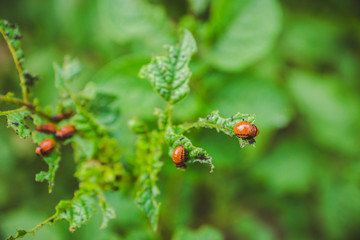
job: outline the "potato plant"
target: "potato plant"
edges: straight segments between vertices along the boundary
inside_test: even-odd
[[[233,129],[237,122],[243,121],[254,123],[255,115],[236,112],[231,116],[224,118],[217,109],[195,122],[187,122],[174,124],[172,111],[190,92],[189,82],[191,78],[189,63],[193,54],[197,51],[196,41],[188,30],[181,30],[179,43],[175,45],[166,45],[164,55],[153,57],[149,63],[140,69],[138,77],[148,79],[155,92],[160,95],[166,104],[166,109],[154,108],[154,118],[158,119],[157,127],[149,127],[146,121],[135,117],[128,120],[129,127],[137,137],[135,145],[136,155],[130,160],[131,168],[123,165],[121,147],[116,139],[112,137],[109,127],[118,121],[121,116],[116,108],[119,96],[103,92],[89,81],[82,91],[74,92],[72,86],[81,73],[82,67],[79,60],[66,56],[62,65],[54,63],[55,80],[56,88],[60,97],[56,105],[42,109],[33,91],[40,79],[27,71],[24,67],[24,55],[21,45],[21,34],[17,25],[4,20],[0,20],[0,31],[6,42],[13,58],[18,73],[22,97],[16,96],[10,92],[0,96],[0,101],[9,103],[9,109],[1,111],[0,115],[7,117],[8,124],[20,138],[32,137],[34,148],[46,139],[54,139],[55,147],[47,154],[43,154],[42,158],[48,166],[48,171],[41,171],[34,177],[37,182],[47,182],[50,194],[56,186],[57,172],[61,161],[71,161],[62,157],[62,148],[69,144],[73,150],[73,160],[76,166],[75,176],[79,182],[78,187],[71,200],[62,200],[57,204],[54,214],[30,230],[18,229],[16,234],[7,239],[17,239],[34,232],[47,224],[54,224],[58,221],[65,220],[69,222],[69,230],[74,231],[89,220],[99,208],[103,216],[101,228],[105,228],[110,219],[116,218],[115,212],[105,199],[105,192],[129,189],[129,197],[133,197],[139,209],[149,220],[153,230],[157,230],[161,202],[158,199],[160,192],[157,186],[158,176],[166,159],[166,164],[170,164],[174,149],[179,146],[183,146],[186,154],[185,164],[202,163],[210,166],[210,173],[214,168],[213,159],[205,149],[195,145],[185,134],[194,128],[210,128],[236,139]],[[35,127],[51,122],[58,130],[65,126],[74,126],[76,130],[73,136],[66,139],[57,138],[52,134],[36,131]],[[251,140],[238,138],[241,148],[251,144]],[[192,171],[190,166],[186,171]]]

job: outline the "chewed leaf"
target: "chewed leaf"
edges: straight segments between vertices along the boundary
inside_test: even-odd
[[[59,144],[56,144],[54,150],[50,154],[43,156],[42,157],[44,161],[48,164],[48,171],[42,171],[37,174],[36,175],[35,180],[39,182],[48,181],[49,185],[49,193],[51,193],[55,183],[55,175],[57,170],[58,170],[61,159],[59,148]],[[43,132],[34,131],[33,135],[32,136],[34,142],[39,145],[46,139],[54,139],[53,135],[42,133]],[[36,115],[34,115],[34,124],[36,125],[40,125],[45,123],[43,119],[42,119]]]
[[[22,112],[18,112],[9,114],[8,117],[8,127],[10,127],[14,129],[15,131],[20,137],[25,139],[31,135],[31,132],[29,128],[26,124],[25,121],[25,117],[26,117],[30,114],[29,111],[24,111]]]
[[[23,67],[24,62],[25,60],[23,51],[21,45],[21,41],[22,36],[18,27],[16,24],[10,23],[6,20],[0,20],[0,32],[4,37],[10,49],[14,54],[13,55],[15,62],[18,62],[25,79],[24,78],[25,87],[33,86],[35,81],[39,78],[38,77],[31,74],[26,70]]]
[[[196,147],[192,144],[190,140],[183,135],[174,131],[174,129],[169,126],[166,130],[165,135],[165,139],[167,143],[168,143],[170,147],[169,152],[169,156],[172,157],[173,151],[174,151],[176,147],[183,145],[185,150],[185,154],[186,162],[184,163],[193,163],[197,162],[209,164],[211,167],[210,173],[211,171],[212,173],[214,166],[212,163],[212,159],[210,156],[204,149]]]
[[[200,118],[198,122],[190,124],[184,124],[179,126],[179,130],[181,131],[185,131],[193,127],[202,127],[215,129],[219,132],[222,132],[230,136],[235,136],[235,134],[233,130],[236,124],[242,121],[248,122],[252,124],[255,122],[255,115],[253,114],[247,114],[237,113],[231,117],[227,118],[224,118],[219,115],[219,111],[215,111],[211,112],[206,118]],[[240,147],[245,147],[245,146],[250,144],[249,140],[238,138],[239,139]]]
[[[163,140],[162,139],[162,135],[155,131],[149,133],[146,131],[140,131],[142,132],[137,132],[138,136],[136,159],[138,169],[137,175],[138,181],[137,179],[136,194],[135,201],[138,207],[146,216],[149,220],[154,230],[156,230],[158,225],[158,221],[160,208],[160,204],[157,199],[157,197],[160,193],[156,183],[158,179],[158,174],[161,169],[162,165],[160,158],[162,154],[161,148]],[[134,127],[134,121],[136,121],[136,126],[145,126],[140,120],[133,120],[130,126]]]
[[[188,64],[192,56],[197,50],[196,44],[195,40],[190,32],[186,30],[183,30],[180,42],[177,46],[164,46],[167,51],[166,56],[159,56],[153,57],[151,63],[142,67],[139,75],[140,77],[149,79],[153,87],[160,95],[164,100],[172,104],[175,104],[185,98],[189,92],[189,88],[188,84],[191,74]]]
[[[68,221],[70,226],[69,230],[73,232],[79,227],[84,224],[87,223],[92,216],[96,211],[96,202],[93,197],[86,195],[82,195],[73,201],[65,200],[60,201],[56,208],[57,217],[56,217],[55,221],[63,219]]]
[[[43,181],[47,180],[49,184],[49,193],[51,193],[55,183],[55,175],[57,170],[58,170],[61,159],[60,153],[57,146],[54,150],[49,156],[43,156],[44,161],[48,164],[49,169],[47,172],[43,171],[42,171],[37,174],[36,175],[35,180],[39,182],[43,182]]]
[[[152,226],[155,232],[157,230],[159,214],[160,210],[160,204],[156,199],[157,195],[159,195],[159,191],[157,187],[153,187],[150,181],[150,176],[143,175],[144,180],[143,180],[141,184],[141,188],[137,193],[135,199],[135,201],[140,210],[148,217]]]
[[[101,209],[103,215],[103,219],[101,227],[101,229],[105,228],[107,225],[109,220],[111,219],[115,219],[116,217],[115,210],[107,204],[107,202],[103,200],[100,200],[98,203]]]
[[[20,238],[24,236],[28,233],[26,230],[21,229],[17,229],[17,233],[16,233],[15,237],[11,236],[6,239],[7,240],[14,240]]]

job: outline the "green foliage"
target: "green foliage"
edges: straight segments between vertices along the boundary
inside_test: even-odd
[[[116,1],[113,0],[109,1],[98,1],[99,6],[100,22],[103,29],[105,29],[105,34],[111,39],[117,42],[124,43],[133,41],[142,42],[143,38],[145,37],[150,39],[150,46],[159,46],[169,40],[170,35],[166,32],[170,29],[171,25],[167,20],[166,13],[162,7],[154,4],[151,4],[145,1],[137,0],[132,0]]]
[[[202,226],[202,227],[195,231],[191,231],[186,229],[181,229],[175,232],[175,234],[172,239],[173,240],[180,240],[184,239],[191,240],[223,240],[224,238],[220,232],[208,226]]]
[[[131,1],[90,1],[87,5],[77,1],[50,0],[38,4],[30,0],[17,4],[3,0],[0,14],[19,23],[26,38],[26,62],[20,66],[42,76],[33,89],[22,83],[16,90],[17,81],[6,46],[9,40],[0,41],[0,96],[0,115],[6,116],[27,111],[29,115],[23,122],[35,136],[31,119],[49,122],[54,115],[73,112],[70,117],[55,123],[58,129],[66,125],[75,125],[77,130],[72,138],[62,141],[56,140],[56,150],[45,158],[59,155],[61,160],[56,170],[52,195],[47,198],[47,185],[33,183],[33,175],[41,170],[50,173],[48,168],[34,152],[39,143],[19,138],[4,124],[0,131],[0,148],[2,152],[0,164],[0,239],[11,235],[15,238],[17,228],[27,229],[23,239],[31,239],[35,222],[39,222],[35,239],[124,239],[129,240],[194,239],[352,239],[357,237],[360,219],[359,184],[360,180],[359,147],[360,138],[359,83],[359,49],[358,4],[356,0],[319,2],[315,1],[241,0]],[[147,78],[138,78],[142,65],[149,67],[151,55],[170,59],[168,52],[162,54],[161,45],[176,42],[178,29],[188,29],[197,41],[197,52],[185,66],[191,75],[180,88],[191,88],[186,97],[173,104],[158,97]],[[77,200],[79,192],[71,199],[72,189],[78,189],[102,214],[95,214],[75,232],[69,232],[65,220],[50,226],[51,221],[43,221],[57,199]],[[232,131],[234,124],[243,119],[259,126],[260,134],[256,138],[256,148],[247,147],[248,141],[240,139],[240,148]],[[171,159],[173,151],[180,143],[185,146],[187,171],[177,170]],[[65,65],[56,63],[55,89],[52,66],[54,59],[58,61],[70,50],[84,65],[83,72],[78,61],[67,57]],[[210,168],[201,164],[191,164],[203,154],[216,166],[215,174],[207,174]],[[131,125],[132,133],[126,123],[135,116]],[[39,140],[54,137],[44,133]],[[166,65],[170,71],[175,65]]]
[[[29,116],[29,111],[21,111],[23,112],[18,112],[9,114],[8,117],[8,127],[9,127],[13,128],[17,135],[24,139],[30,136],[31,132],[28,126],[26,125],[25,120],[26,117]]]
[[[154,57],[150,63],[142,68],[139,75],[140,77],[149,79],[156,92],[158,92],[163,99],[173,105],[184,99],[188,94],[190,90],[188,84],[191,74],[188,64],[192,55],[197,51],[196,43],[191,33],[183,29],[179,44],[176,46],[165,46],[167,52],[166,56]]]
[[[220,132],[220,131],[230,136],[235,136],[235,134],[233,130],[235,126],[238,122],[245,121],[254,124],[255,120],[255,115],[251,114],[245,114],[237,113],[231,117],[227,118],[223,118],[219,115],[219,111],[213,111],[213,112],[209,114],[206,118],[200,118],[198,122],[198,125],[203,126],[207,128],[213,128]],[[241,147],[243,147],[249,144],[249,140],[238,138]]]
[[[221,70],[230,71],[237,71],[246,67],[263,57],[270,49],[280,31],[281,21],[281,10],[276,0],[258,0],[248,1],[234,0],[230,1],[226,0],[215,1],[211,9],[211,16],[210,21],[213,23],[209,31],[211,35],[219,35],[215,42],[211,47],[210,60],[213,65]]]
[[[116,217],[115,210],[111,207],[109,205],[105,200],[99,200],[98,203],[102,212],[102,216],[103,214],[101,229],[102,229],[106,228],[110,219],[115,219]]]
[[[42,156],[43,159],[48,166],[49,170],[47,172],[43,171],[40,172],[36,174],[35,180],[39,182],[48,181],[48,185],[49,193],[51,193],[55,184],[55,175],[57,170],[58,170],[61,159],[59,147],[59,144],[56,144],[55,148],[51,154],[49,155]],[[34,131],[32,135],[32,138],[35,143],[40,145],[43,140],[47,139],[54,139],[54,137],[48,134],[42,133],[43,132]],[[34,118],[34,124],[38,125],[42,125],[46,122],[39,117],[35,115]]]
[[[25,59],[20,40],[22,39],[22,36],[18,27],[16,24],[10,23],[6,20],[0,20],[0,32],[3,36],[4,37],[13,56],[14,60],[14,61],[19,72],[19,73],[23,74],[21,81],[21,86],[25,89],[30,86],[33,86],[35,81],[39,78],[36,76],[31,75],[28,71],[23,68]]]
[[[185,154],[186,162],[189,163],[193,163],[197,162],[209,164],[211,167],[210,173],[211,171],[212,173],[214,166],[212,163],[212,159],[209,155],[204,149],[197,147],[194,146],[188,138],[181,134],[177,134],[172,127],[168,126],[166,130],[165,135],[165,139],[169,146],[170,146],[169,151],[169,156],[171,157],[176,147],[183,145],[185,150]]]
[[[70,201],[66,200],[62,200],[56,207],[56,216],[54,219],[55,221],[60,220],[64,220],[68,221],[70,226],[69,230],[73,232],[83,224],[89,221],[89,220],[96,211],[96,203],[93,198],[87,195],[84,195],[77,197]]]
[[[27,233],[28,232],[22,229],[17,229],[17,233],[16,233],[15,237],[11,236],[6,239],[7,240],[14,240],[22,237],[26,235]]]
[[[160,204],[157,199],[160,192],[156,184],[158,176],[163,164],[160,160],[162,153],[162,134],[156,131],[148,132],[146,124],[139,120],[133,119],[129,124],[130,128],[137,134],[137,148],[135,165],[138,168],[136,172],[137,178],[135,201],[139,208],[149,219],[154,230],[157,230],[160,207]]]

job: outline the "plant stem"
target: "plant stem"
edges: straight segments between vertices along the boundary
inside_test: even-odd
[[[28,94],[26,82],[22,67],[17,56],[16,57],[16,52],[11,43],[10,40],[3,31],[4,30],[0,29],[0,32],[3,36],[7,44],[15,63],[19,75],[21,90],[22,88],[22,95],[25,102],[29,102],[29,96]]]
[[[167,121],[167,125],[172,125],[172,107],[170,102],[168,102],[166,112],[167,110],[167,114],[168,118]]]
[[[2,111],[0,112],[0,116],[3,116],[18,112],[20,112],[26,110],[26,109],[25,107],[21,107],[13,110],[6,111]]]
[[[17,98],[0,95],[0,101],[16,104],[16,105],[24,107],[35,114],[36,114],[50,121],[53,121],[52,117],[46,113],[39,109],[34,105],[30,103],[23,100]],[[21,111],[18,109],[17,108],[16,111]],[[15,111],[15,110],[11,110],[11,111]],[[12,112],[8,111],[6,112],[10,112],[10,113]],[[4,113],[3,115],[5,115]]]
[[[45,225],[56,220],[56,219],[60,214],[66,210],[66,208],[64,208],[63,211],[58,211],[53,215],[33,228],[28,231],[23,235],[22,234],[21,238],[29,234],[34,232]],[[77,195],[79,196],[74,196],[72,200],[67,204],[67,206],[71,206],[81,195]]]
[[[55,218],[60,214],[54,214],[54,215],[50,217],[36,226],[30,230],[26,232],[27,233],[22,236],[22,237],[30,233],[33,233],[34,232],[48,223],[55,220]]]

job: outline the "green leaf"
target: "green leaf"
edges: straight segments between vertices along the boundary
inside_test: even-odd
[[[192,11],[197,14],[199,14],[197,15],[204,14],[205,10],[206,11],[210,1],[208,0],[187,0],[188,3],[191,10]]]
[[[237,108],[243,112],[248,112],[256,114],[256,124],[261,132],[266,129],[283,128],[288,125],[293,116],[294,109],[283,89],[265,79],[259,79],[255,77],[246,75],[239,75],[225,86],[219,89],[217,93],[217,97],[214,99],[212,109],[221,109],[222,114],[231,115]]]
[[[160,193],[156,183],[158,179],[158,174],[161,169],[163,164],[160,160],[162,153],[161,149],[163,140],[162,134],[155,131],[154,132],[139,134],[138,137],[136,157],[136,161],[138,170],[137,175],[138,177],[136,189],[136,194],[135,201],[140,210],[147,216],[155,232],[157,230],[160,207],[160,203],[157,201],[157,197]]]
[[[203,226],[201,227],[195,231],[190,230],[186,229],[177,229],[172,239],[173,240],[219,240],[223,240],[224,238],[222,234],[217,230],[209,226]]]
[[[15,237],[11,236],[6,239],[7,240],[14,240],[20,238],[21,238],[27,234],[28,232],[25,230],[21,229],[17,229],[17,233],[16,233]]]
[[[64,82],[68,82],[72,80],[78,76],[81,72],[82,71],[82,67],[78,59],[73,59],[69,56],[64,56],[64,61],[62,67],[61,67],[56,63],[53,64],[55,72],[55,82],[56,86],[60,89],[64,88]]]
[[[69,230],[73,232],[82,225],[88,222],[89,220],[96,211],[96,201],[91,196],[83,195],[79,197],[74,196],[76,199],[72,201],[64,200],[60,201],[56,208],[56,212],[57,216],[54,221],[61,220],[67,220],[70,226]]]
[[[92,138],[83,138],[76,134],[71,139],[71,141],[74,153],[74,158],[76,162],[78,162],[91,159],[92,158],[93,158],[96,148],[95,146],[95,142],[96,140]]]
[[[192,56],[197,50],[196,44],[195,40],[190,32],[186,30],[183,30],[180,42],[177,46],[172,46],[166,45],[165,48],[167,52],[166,56],[161,56],[153,57],[151,63],[142,67],[139,75],[140,77],[149,79],[156,92],[158,92],[163,99],[171,104],[176,104],[187,96],[190,90],[188,84],[191,74],[188,64]]]
[[[211,47],[211,52],[209,55],[210,62],[216,67],[222,70],[229,71],[238,71],[252,64],[261,58],[269,51],[280,31],[281,21],[281,12],[279,4],[276,0],[253,0],[249,1],[237,0],[230,1],[226,0],[215,1],[211,10],[211,22],[209,31],[214,35],[218,35],[217,39]]]
[[[235,229],[236,231],[242,239],[255,240],[260,240],[258,239],[267,240],[273,240],[277,239],[276,234],[273,230],[272,227],[254,216],[250,214],[245,213],[243,216],[236,221],[236,225]]]
[[[49,182],[49,193],[51,193],[55,183],[55,175],[57,170],[58,170],[61,159],[60,153],[58,149],[58,147],[56,147],[52,153],[48,156],[43,156],[44,161],[48,164],[49,169],[47,172],[43,171],[42,171],[37,174],[36,175],[35,180],[39,182],[42,182],[46,180]]]
[[[8,127],[10,127],[14,129],[15,131],[20,137],[25,139],[31,135],[31,132],[29,128],[26,124],[25,121],[25,117],[26,117],[31,114],[30,113],[29,111],[22,111],[24,112],[20,112],[12,113],[7,115],[8,119]]]
[[[357,154],[358,148],[359,134],[354,130],[354,126],[358,126],[359,99],[356,95],[356,91],[346,88],[338,79],[331,76],[319,76],[305,72],[293,71],[289,76],[287,85],[290,92],[301,113],[305,116],[304,121],[307,130],[306,135],[311,136],[311,139],[322,146],[333,150],[337,150],[345,154]]]
[[[255,120],[255,115],[253,114],[245,114],[237,113],[231,117],[227,118],[223,118],[219,115],[219,111],[216,110],[211,113],[205,118],[200,118],[198,122],[193,123],[189,124],[184,124],[179,126],[180,129],[187,130],[192,127],[199,127],[212,128],[217,130],[217,132],[222,132],[230,136],[235,136],[235,134],[233,130],[235,126],[238,122],[245,121],[254,124]],[[249,144],[249,140],[241,139],[243,138],[238,138],[241,147],[244,147]]]
[[[311,148],[302,142],[289,138],[277,146],[273,146],[274,149],[263,158],[263,161],[259,161],[252,169],[253,173],[257,180],[270,189],[274,195],[298,194],[305,194],[310,191],[313,178],[314,180],[315,173],[314,169],[317,169],[316,164],[316,156]]]
[[[129,128],[136,134],[144,134],[148,132],[148,128],[144,122],[137,118],[134,118],[130,120],[129,119],[128,124]]]
[[[79,60],[75,58],[73,59],[69,56],[65,56],[63,65],[62,70],[62,75],[65,81],[70,81],[74,79],[81,73],[83,69],[81,64]]]
[[[115,210],[107,204],[107,202],[103,200],[100,200],[98,203],[101,209],[103,215],[102,226],[101,224],[101,229],[105,228],[107,225],[109,220],[111,219],[115,219],[116,217]]]
[[[185,150],[185,154],[186,162],[184,163],[193,163],[197,162],[202,163],[209,164],[211,168],[210,172],[212,172],[214,167],[212,163],[212,159],[209,155],[204,149],[200,148],[194,146],[190,140],[183,135],[182,136],[183,129],[171,128],[173,127],[168,126],[165,133],[165,139],[169,146],[170,146],[169,151],[169,155],[171,158],[176,147],[183,145]]]
[[[90,82],[86,86],[81,94],[84,101],[86,101],[86,107],[87,111],[91,113],[95,118],[98,122],[100,124],[108,126],[112,124],[116,123],[120,115],[119,100],[117,95],[111,93],[99,91],[98,92],[97,87],[94,83]]]
[[[54,62],[53,66],[55,73],[55,85],[58,90],[59,88],[61,100],[60,101],[61,106],[66,109],[70,109],[74,108],[74,103],[72,99],[71,98],[71,94],[72,94],[67,84],[74,79],[81,73],[82,69],[80,62],[76,59],[72,59],[71,57],[67,56],[65,56],[64,61],[62,67],[58,64]]]

